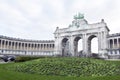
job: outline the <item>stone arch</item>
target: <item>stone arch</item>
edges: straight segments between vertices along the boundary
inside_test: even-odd
[[[92,55],[91,46],[92,48],[91,43],[91,42],[93,38],[97,38],[98,39],[98,36],[96,35],[90,35],[87,40],[87,44],[88,48],[87,47],[89,54],[88,52],[88,56],[91,56]],[[98,42],[97,40],[97,45],[98,43]]]
[[[74,21],[73,19],[72,24],[68,25],[70,26],[66,28],[61,28],[57,27],[54,33],[55,41],[55,54],[62,54],[61,49],[62,51],[61,43],[62,39],[67,37],[68,39],[69,37],[69,44],[70,42],[69,49],[70,47],[69,52],[71,52],[72,55],[70,56],[77,56],[75,55],[74,46],[74,41],[76,41],[75,37],[80,36],[82,37],[83,41],[82,40],[83,44],[83,53],[84,55],[82,56],[86,57],[90,57],[88,56],[90,52],[91,54],[91,42],[92,38],[97,37],[98,41],[98,51],[99,55],[97,55],[101,58],[107,58],[108,47],[107,38],[110,37],[109,34],[109,29],[103,19],[102,18],[101,22],[96,23],[92,24],[88,24],[86,20],[85,21],[84,17],[79,17],[79,15],[77,19],[77,15],[75,15],[74,17]]]
[[[70,52],[69,54],[69,39],[67,38],[63,38],[61,42],[62,52],[62,56],[69,56]]]
[[[78,46],[78,41],[82,39],[82,37],[78,36],[77,35],[74,39],[74,43],[73,41],[74,45],[74,50],[75,56],[80,56],[79,52],[78,53],[78,48],[79,44]],[[81,51],[80,51],[81,54],[83,52]],[[83,49],[82,48],[82,50],[83,50]]]

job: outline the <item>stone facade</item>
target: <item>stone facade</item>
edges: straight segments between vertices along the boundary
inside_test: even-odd
[[[107,58],[106,53],[107,55],[107,50],[108,46],[107,41],[107,37],[109,34],[109,30],[106,24],[102,18],[101,22],[92,24],[88,24],[88,22],[83,18],[85,17],[80,18],[79,19],[80,13],[79,15],[78,13],[79,16],[75,16],[79,18],[75,18],[74,19],[72,22],[72,24],[70,24],[68,28],[59,29],[59,27],[57,27],[55,33],[54,32],[55,36],[55,53],[58,54],[62,55],[63,56],[71,55],[72,56],[79,56],[78,49],[77,51],[78,40],[82,39],[83,43],[82,41],[83,49],[82,54],[87,57],[91,56],[91,42],[92,38],[97,37],[98,39],[98,49],[99,57],[106,58]]]
[[[68,28],[59,29],[61,28],[57,27],[56,29],[55,34],[54,32],[55,36],[55,54],[58,54],[62,56],[81,56],[79,52],[78,51],[78,42],[81,38],[82,39],[82,43],[83,47],[82,54],[83,56],[90,57],[92,55],[91,50],[91,40],[95,37],[99,38],[98,39],[98,55],[100,58],[104,58],[108,59],[109,58],[116,59],[120,59],[120,33],[113,34],[109,34],[109,30],[110,31],[103,19],[102,18],[101,22],[96,23],[92,24],[87,24],[89,23],[85,20],[83,15],[79,14],[75,16],[73,22],[72,20],[72,24],[69,25]]]

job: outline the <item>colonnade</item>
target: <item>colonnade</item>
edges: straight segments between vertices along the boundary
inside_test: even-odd
[[[108,51],[109,55],[120,55],[120,37],[119,36],[117,37],[112,37],[108,38],[108,45],[109,43],[108,47]]]
[[[54,41],[52,40],[43,40],[39,41],[35,40],[31,40],[19,39],[13,38],[2,36],[0,36],[0,54],[18,54],[19,55],[20,54],[25,55],[29,54],[30,55],[53,55],[54,51]]]
[[[35,43],[31,42],[33,43],[29,42],[20,42],[12,41],[4,40],[0,40],[0,49],[7,49],[20,50],[38,50],[36,51],[43,50],[50,50],[54,48],[54,43],[52,44],[48,42],[49,43]]]
[[[113,38],[108,40],[109,42],[109,48],[111,49],[115,49],[120,48],[120,38]]]

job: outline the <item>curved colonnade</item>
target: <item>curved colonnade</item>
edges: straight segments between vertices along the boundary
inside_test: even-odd
[[[37,55],[42,56],[53,56],[54,54],[54,40],[32,40],[22,39],[9,37],[0,35],[0,54],[7,54],[22,55],[35,55],[39,56]]]
[[[120,33],[117,33],[113,34],[109,34],[108,41],[108,53],[109,57],[114,59],[115,58],[119,58],[120,60]]]

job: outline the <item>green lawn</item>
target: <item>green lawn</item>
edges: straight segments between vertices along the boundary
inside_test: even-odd
[[[120,80],[120,61],[107,61],[92,59],[69,58],[41,58],[43,59],[39,59],[31,61],[16,63],[0,64],[0,80]],[[105,72],[109,70],[107,69],[112,69],[109,74],[104,76],[104,72],[101,71],[103,69]],[[86,75],[81,75],[82,71],[79,73],[79,69],[81,69],[81,67],[85,67],[86,65],[86,68],[82,68],[84,73],[82,73],[87,75],[85,76]],[[101,75],[102,76],[94,75],[93,74],[97,73]],[[74,74],[71,74],[73,73],[69,71],[72,70]],[[79,76],[77,75],[78,73],[79,75]],[[94,76],[91,76],[92,74]],[[100,71],[101,72],[97,72],[99,71]],[[53,70],[54,68],[54,72]],[[57,75],[56,73],[57,71]],[[106,69],[108,70],[105,70]],[[112,71],[114,72],[111,72]],[[88,74],[89,73],[91,74]]]
[[[1,70],[0,68],[0,80],[120,80],[120,76],[111,76],[97,77],[75,77],[61,76],[48,76],[42,75],[30,74],[18,72],[11,71]]]

